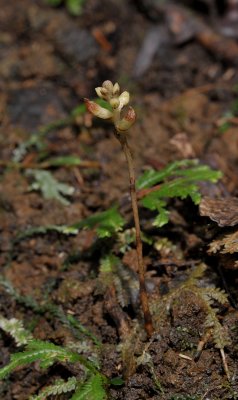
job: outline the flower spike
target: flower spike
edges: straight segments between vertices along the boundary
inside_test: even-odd
[[[120,94],[120,87],[118,83],[113,84],[109,79],[103,82],[101,87],[96,87],[95,90],[99,98],[106,100],[112,108],[112,111],[106,109],[100,106],[96,103],[85,98],[85,103],[89,112],[98,117],[104,119],[110,119],[112,120],[117,131],[125,133],[135,122],[136,116],[134,109],[130,107],[125,116],[126,117],[121,117],[121,112],[124,107],[127,106],[130,100],[130,95],[128,91],[125,91]]]
[[[107,80],[103,82],[102,86],[95,89],[98,96],[108,102],[112,109],[111,111],[103,108],[96,103],[87,99],[84,100],[88,110],[89,111],[100,118],[107,119],[111,119],[116,129],[115,136],[117,140],[119,140],[126,158],[128,168],[130,183],[130,188],[131,200],[136,232],[136,246],[138,270],[140,289],[140,299],[144,317],[144,326],[149,338],[152,334],[154,330],[148,300],[148,296],[145,283],[145,270],[143,258],[141,235],[139,215],[138,209],[136,188],[135,183],[135,174],[132,154],[128,142],[126,133],[134,123],[136,119],[136,115],[135,110],[131,107],[129,107],[127,112],[124,117],[120,114],[123,108],[128,105],[130,98],[129,92],[125,91],[120,94],[120,87],[117,82],[113,85],[111,81]]]

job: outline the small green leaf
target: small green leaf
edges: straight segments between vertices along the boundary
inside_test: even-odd
[[[72,225],[50,225],[35,227],[26,230],[18,235],[17,239],[20,240],[30,237],[36,234],[45,234],[49,232],[56,232],[67,235],[77,235],[80,230],[84,228],[91,229],[95,228],[97,233],[100,238],[110,237],[114,234],[122,229],[125,223],[124,219],[122,217],[119,213],[116,207],[113,207],[108,210],[100,213],[97,213]]]
[[[163,181],[168,178],[185,176],[192,181],[198,181],[207,180],[213,182],[218,182],[216,181],[222,177],[222,173],[219,171],[212,170],[209,166],[205,165],[199,165],[197,160],[182,160],[180,161],[176,161],[170,164],[163,169],[159,171],[152,169],[147,171],[138,179],[137,184],[137,189],[142,189],[151,187]]]
[[[120,377],[114,377],[116,378],[112,378],[110,381],[110,384],[114,386],[121,386],[125,384],[125,381]]]
[[[169,219],[169,211],[162,207],[158,207],[158,211],[159,213],[155,218],[153,224],[153,225],[157,227],[161,227],[168,223]]]
[[[49,232],[57,232],[61,234],[68,235],[77,235],[79,231],[79,229],[72,227],[74,226],[60,225],[45,225],[47,226],[42,226],[30,228],[20,233],[17,237],[18,240],[22,240],[29,237],[36,235],[43,234],[45,234]]]
[[[35,180],[30,186],[30,190],[41,190],[42,194],[45,199],[56,199],[64,205],[70,205],[70,202],[61,195],[71,196],[74,192],[74,188],[66,184],[62,183],[55,179],[51,173],[47,171],[41,170],[27,170],[26,174],[29,176],[33,176]]]
[[[150,187],[156,184],[160,183],[158,189],[151,192],[141,200],[143,206],[151,210],[156,210],[159,212],[154,221],[153,225],[160,227],[166,224],[169,219],[169,213],[166,209],[166,204],[165,199],[177,197],[183,199],[187,198],[189,196],[195,204],[199,204],[201,197],[199,189],[199,182],[206,181],[215,182],[222,177],[222,173],[220,171],[216,171],[205,165],[200,165],[197,160],[182,160],[170,164],[160,172],[151,169],[145,172],[139,180],[138,187],[141,189]],[[163,182],[166,178],[168,181]]]
[[[85,2],[85,0],[67,0],[66,3],[67,8],[70,14],[77,16],[81,14],[82,12],[83,6]]]
[[[140,189],[148,188],[158,183],[171,176],[175,176],[179,174],[180,169],[183,168],[196,165],[198,164],[198,160],[184,160],[176,161],[167,165],[166,167],[159,171],[152,169],[147,170],[137,181],[137,188]]]
[[[147,208],[154,210],[158,208],[158,200],[177,197],[183,199],[190,196],[195,203],[198,204],[200,200],[200,195],[198,186],[194,183],[190,183],[187,179],[182,178],[178,178],[166,183],[162,184],[158,190],[153,192],[146,196],[142,200],[142,204]]]
[[[96,103],[100,105],[100,106],[109,110],[110,111],[112,111],[112,107],[111,107],[110,103],[100,98],[96,98],[95,101]]]
[[[75,226],[71,226],[61,225],[63,226],[58,226],[56,227],[55,225],[55,230],[60,233],[67,235],[77,235],[79,231],[80,230],[74,227]]]
[[[73,224],[71,227],[78,229],[85,228],[91,229],[96,228],[96,231],[99,237],[102,238],[109,237],[120,230],[121,230],[125,222],[121,215],[119,213],[116,207],[113,207],[108,210],[100,213],[95,214],[83,220],[78,223]]]
[[[184,169],[179,170],[178,175],[182,177],[183,176],[188,178],[189,180],[198,182],[199,181],[209,181],[213,183],[215,183],[222,177],[222,173],[220,171],[212,170],[209,166],[205,165],[196,165],[198,166],[192,168]]]
[[[226,132],[232,125],[231,122],[227,121],[223,122],[218,128],[218,131],[222,134]]]
[[[86,110],[86,107],[84,103],[82,104],[81,104],[77,106],[72,110],[70,114],[72,116],[70,117],[76,118],[78,116],[85,114]]]

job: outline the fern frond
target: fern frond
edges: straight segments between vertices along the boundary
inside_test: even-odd
[[[108,254],[108,255],[102,258],[101,257],[100,264],[98,280],[99,284],[98,285],[98,292],[100,293],[104,293],[107,288],[112,286],[114,278],[114,275],[116,271],[117,265],[119,264],[120,260],[120,259],[112,254]]]
[[[70,314],[68,314],[67,317],[68,322],[71,329],[72,330],[73,330],[74,335],[76,338],[81,340],[82,334],[85,336],[90,338],[97,347],[103,346],[102,345],[102,344],[96,336],[84,326],[74,317]]]
[[[207,328],[212,328],[212,332],[213,338],[215,345],[218,349],[225,349],[223,348],[231,343],[231,342],[230,338],[226,330],[221,324],[218,320],[215,309],[210,309],[209,311],[208,309],[208,314],[205,320],[204,326]]]
[[[117,299],[120,305],[124,307],[131,303],[134,308],[136,308],[138,304],[139,290],[139,285],[138,278],[135,272],[130,269],[122,264],[119,258],[111,254],[110,254],[100,260],[100,269],[98,283],[98,287],[97,292],[101,294],[105,293],[106,290],[111,287],[114,286],[116,290]]]
[[[215,253],[219,251],[224,254],[228,253],[233,254],[237,252],[238,252],[238,244],[237,246],[238,240],[238,232],[236,229],[236,231],[227,235],[226,235],[219,239],[212,241],[209,246],[209,252],[211,253]]]
[[[200,264],[196,266],[197,267],[193,269],[185,283],[187,285],[185,286],[190,286],[197,285],[197,283],[198,279],[202,278],[206,269],[206,265],[204,263],[200,263]]]
[[[87,381],[78,387],[78,388],[70,400],[105,400],[107,399],[107,395],[104,386],[105,383],[103,377],[99,374],[95,374],[97,375],[91,375]]]
[[[47,312],[51,314],[55,318],[59,319],[73,334],[77,339],[81,339],[82,334],[91,338],[95,345],[100,346],[101,344],[100,342],[92,333],[70,314],[66,315],[61,307],[48,301],[48,300],[43,303],[38,303],[34,298],[30,296],[26,296],[19,294],[13,286],[10,281],[9,281],[4,277],[0,274],[0,285],[2,285],[6,291],[8,293],[19,303],[30,309],[32,309],[35,313],[40,314],[44,314]]]
[[[199,289],[200,293],[205,301],[213,300],[211,301],[213,302],[214,300],[222,304],[226,304],[228,300],[227,295],[225,292],[225,291],[215,287],[210,287],[212,288],[201,288]]]
[[[95,228],[99,238],[106,238],[112,236],[123,228],[125,222],[123,218],[116,207],[112,207],[105,211],[97,213],[83,220],[78,223],[71,225],[71,228],[78,229],[86,228],[87,229],[91,229]]]
[[[37,359],[41,360],[40,366],[44,369],[47,368],[55,362],[58,361],[64,362],[68,361],[71,362],[75,362],[79,361],[78,358],[78,354],[69,350],[68,349],[61,346],[56,345],[46,341],[34,340],[28,344],[27,349],[29,349],[29,351],[34,351],[39,352],[39,358]]]
[[[122,282],[118,274],[118,269],[120,265],[120,259],[112,254],[108,254],[107,256],[103,257],[100,261],[100,265],[98,281],[98,286],[97,293],[104,294],[108,288],[114,286],[116,290],[118,300],[121,306],[124,307],[130,303],[129,298],[127,294],[124,289]]]
[[[213,337],[215,345],[219,350],[223,349],[231,344],[231,340],[229,335],[225,328],[218,322],[218,324],[214,325],[213,330]]]
[[[9,364],[1,369],[0,370],[0,379],[3,379],[17,367],[26,365],[35,361],[40,361],[40,367],[44,369],[47,368],[57,361],[62,362],[71,362],[73,363],[78,362],[84,367],[92,373],[97,373],[97,368],[92,361],[89,360],[85,357],[64,347],[56,345],[52,343],[46,341],[36,340],[34,339],[29,342],[26,348],[26,351],[17,353],[12,355]]]
[[[33,337],[30,332],[26,330],[23,326],[23,322],[15,318],[8,319],[0,315],[0,328],[5,332],[9,334],[13,337],[15,341],[17,346],[26,345],[29,341],[33,339]]]
[[[128,304],[132,304],[132,305],[135,310],[138,306],[139,292],[139,281],[137,276],[135,272],[131,269],[125,266],[121,263],[117,265],[117,275],[120,280],[123,291],[122,289],[121,293],[118,289],[117,292],[117,296],[120,302],[120,297],[123,297],[126,305]],[[120,304],[123,306],[121,301]]]
[[[55,381],[55,383],[49,386],[44,388],[38,395],[31,396],[29,400],[44,400],[48,397],[54,395],[54,396],[69,392],[75,390],[77,385],[77,380],[74,376],[65,381],[63,379],[59,379]]]
[[[113,279],[113,283],[116,290],[116,293],[117,299],[121,307],[123,308],[129,305],[130,304],[130,300],[129,295],[123,286],[123,283],[119,276],[118,276],[115,274],[114,273]]]
[[[45,369],[57,361],[66,362],[66,361],[73,362],[79,361],[82,362],[82,357],[86,365],[87,361],[83,357],[60,346],[55,345],[52,343],[35,340],[33,340],[27,345],[26,351],[17,353],[12,355],[9,364],[0,370],[0,379],[3,379],[17,367],[26,365],[35,361],[39,360],[41,361],[40,366]]]

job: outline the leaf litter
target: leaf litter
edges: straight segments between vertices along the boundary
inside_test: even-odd
[[[40,190],[28,192],[29,179],[21,171],[8,170],[1,164],[2,179],[0,200],[2,237],[1,242],[3,272],[22,293],[47,302],[57,299],[59,307],[69,312],[107,345],[102,356],[104,373],[111,378],[123,374],[122,360],[116,346],[124,322],[134,339],[125,344],[123,354],[127,354],[126,349],[131,350],[133,373],[123,386],[109,388],[111,397],[116,399],[157,398],[168,400],[175,398],[202,398],[207,393],[212,398],[236,398],[238,389],[235,374],[237,337],[234,333],[237,327],[236,311],[223,304],[217,312],[220,325],[232,320],[232,326],[226,324],[233,342],[225,348],[227,364],[233,379],[228,385],[219,353],[209,341],[205,345],[198,361],[192,360],[204,331],[204,309],[197,296],[190,293],[182,293],[158,324],[158,332],[149,346],[143,349],[143,338],[136,337],[129,323],[139,315],[131,307],[127,292],[119,302],[122,290],[117,281],[116,291],[110,290],[104,296],[91,290],[84,296],[73,286],[75,300],[67,299],[67,291],[74,280],[84,285],[97,277],[101,258],[106,256],[113,240],[108,235],[109,231],[117,233],[105,220],[100,240],[95,240],[94,232],[104,223],[90,218],[118,203],[126,222],[126,229],[130,228],[130,214],[128,210],[127,177],[120,151],[111,138],[111,131],[107,124],[82,126],[73,119],[65,132],[61,126],[45,132],[44,141],[48,154],[44,160],[53,162],[48,170],[54,178],[74,189],[73,196],[58,191],[54,194],[65,201],[74,200],[65,208],[59,201],[43,199]],[[18,14],[10,1],[4,3],[5,20],[1,20],[1,50],[10,67],[3,63],[0,68],[1,87],[11,101],[10,122],[4,108],[4,133],[1,137],[2,160],[9,162],[20,140],[16,136],[16,129],[35,131],[37,127],[68,115],[83,96],[90,96],[95,85],[100,83],[99,76],[108,70],[115,80],[127,80],[137,87],[133,102],[140,111],[140,120],[131,137],[135,151],[137,176],[152,168],[157,175],[163,166],[182,158],[181,149],[170,145],[176,134],[185,133],[191,144],[193,157],[208,165],[206,155],[212,169],[221,170],[224,174],[220,185],[227,185],[229,196],[236,197],[235,180],[237,167],[230,149],[228,135],[218,132],[216,121],[228,111],[236,96],[235,85],[237,78],[231,54],[236,54],[236,47],[229,47],[229,53],[218,47],[213,34],[191,38],[180,47],[173,41],[161,46],[151,59],[146,72],[133,80],[131,73],[144,33],[151,24],[147,11],[149,2],[141,1],[134,7],[133,2],[86,2],[83,16],[72,20],[63,7],[55,9],[24,0],[18,7]],[[155,215],[141,208],[143,229],[153,242],[145,245],[148,269],[147,279],[153,281],[155,304],[168,292],[183,282],[199,261],[205,257],[208,265],[205,274],[199,278],[199,288],[207,288],[210,284],[220,288],[220,283],[213,262],[222,260],[218,251],[211,259],[206,255],[207,246],[230,226],[211,229],[212,221],[199,217],[197,208],[189,200],[169,199],[169,210],[178,212],[178,216],[160,230],[151,224]],[[29,325],[33,333],[63,345],[69,335],[53,317],[42,315],[34,320],[29,304],[19,306],[16,299],[1,286],[1,313],[10,318],[18,317]],[[27,68],[24,79],[23,70],[19,62],[19,42],[22,57],[27,57],[26,31],[30,43],[34,39],[55,44],[46,56],[60,58],[55,74],[52,79],[52,65],[47,62],[42,70]],[[2,385],[1,396],[7,400],[28,398],[38,389],[33,382],[38,382],[37,370],[32,366],[26,382],[23,378],[24,370],[14,373],[9,386]],[[69,227],[88,218],[87,229],[77,229],[77,235],[60,236],[57,231],[28,237],[15,243],[9,254],[11,240],[19,233],[41,226],[56,226]],[[103,167],[99,170],[91,166],[82,172],[83,182],[79,187],[71,170],[66,167],[67,162],[79,169],[76,161],[60,157],[70,156],[75,148],[78,158],[96,161]],[[92,38],[90,28],[96,24],[104,31],[112,46],[112,53],[105,53]],[[223,223],[236,221],[236,210],[219,213],[219,206],[214,205],[209,214]],[[45,387],[58,378],[67,382],[69,368],[65,370],[52,370],[43,377]],[[114,247],[115,254],[129,259],[134,243],[128,240],[118,248]],[[159,236],[175,250],[158,252],[153,240]],[[8,340],[1,336],[2,363],[6,365],[9,354]],[[38,148],[32,143],[19,157],[20,162]],[[223,270],[231,288],[237,283],[237,270],[231,276]],[[156,12],[149,8],[155,24],[161,28]],[[235,250],[236,235],[231,231],[231,248],[227,250]],[[63,280],[67,289],[62,296],[57,294]],[[128,34],[128,7],[133,17]],[[44,58],[45,50],[42,43],[38,56]],[[13,89],[24,94],[25,104]],[[193,235],[193,243],[191,247],[186,238]],[[216,244],[224,251],[225,242]],[[73,39],[78,36],[86,39],[80,42]],[[211,7],[217,7],[217,2],[209,2]],[[135,368],[137,358],[143,362]],[[19,117],[19,104],[24,108]],[[45,100],[46,107],[42,108],[41,99]],[[136,6],[144,4],[138,13]],[[219,58],[226,59],[226,63],[220,63]],[[181,352],[191,360],[179,356]],[[8,53],[11,42],[11,57]],[[133,274],[128,274],[129,283]],[[201,11],[199,20],[205,15]],[[176,258],[176,247],[180,254]],[[133,256],[129,264],[133,267]],[[183,9],[176,14],[183,15]]]

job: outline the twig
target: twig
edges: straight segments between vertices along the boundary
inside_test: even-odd
[[[223,364],[223,367],[227,377],[228,381],[230,381],[230,375],[227,362],[226,359],[226,358],[225,354],[224,349],[220,349],[220,352]]]

